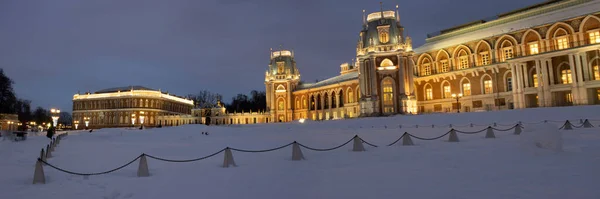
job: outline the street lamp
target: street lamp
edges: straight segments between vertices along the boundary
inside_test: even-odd
[[[76,130],[78,129],[79,121],[75,121],[73,122]]]
[[[457,113],[460,113],[460,108],[459,99],[463,96],[462,93],[457,94],[459,95],[455,94],[452,94],[452,98],[455,98],[456,99],[457,109]]]
[[[88,128],[90,120],[90,117],[84,117],[84,121],[86,129]]]
[[[136,114],[134,113],[135,114],[131,114],[131,117],[132,125],[135,125],[135,118]]]
[[[57,127],[57,123],[59,118],[60,111],[61,110],[52,108],[50,111],[51,113],[51,119],[52,117],[54,127]]]

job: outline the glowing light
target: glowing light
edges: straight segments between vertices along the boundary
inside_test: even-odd
[[[281,56],[291,56],[291,51],[285,50],[281,50],[283,51],[278,51],[272,52],[272,53],[271,57],[273,58]]]
[[[381,17],[381,12],[375,12],[368,15],[367,16],[367,20],[368,22],[382,18]],[[383,14],[383,18],[395,18],[395,12],[393,11],[384,11]]]
[[[305,121],[305,119],[303,118],[301,119],[299,119],[300,124],[301,123],[304,123]]]
[[[193,100],[190,100],[174,96],[168,94],[164,94],[158,91],[138,90],[134,90],[130,92],[120,92],[108,93],[92,94],[82,95],[76,94],[73,96],[73,100],[97,99],[104,98],[117,98],[125,96],[134,96],[147,97],[162,98],[190,105],[195,105],[193,104]]]

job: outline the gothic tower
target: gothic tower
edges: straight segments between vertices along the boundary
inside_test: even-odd
[[[398,6],[396,6],[396,11],[386,11],[382,10],[366,15],[363,9],[363,27],[359,34],[359,40],[357,46],[357,63],[359,67],[360,100],[361,116],[391,115],[392,114],[412,112],[412,108],[416,108],[416,101],[414,97],[413,70],[414,65],[412,59],[413,55],[411,38],[404,35],[404,28],[400,22],[400,18],[398,14]]]
[[[292,121],[293,112],[292,107],[292,93],[296,88],[300,80],[300,74],[296,66],[293,52],[288,50],[282,50],[271,52],[269,67],[265,74],[266,98],[267,106],[267,110],[270,114],[269,122],[287,122]]]

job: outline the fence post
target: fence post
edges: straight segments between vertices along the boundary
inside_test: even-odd
[[[451,129],[449,134],[449,138],[448,142],[459,142],[459,141],[456,131],[453,129]]]
[[[40,158],[42,161],[46,161],[46,159],[45,155],[46,155],[44,150],[42,147],[40,154]]]
[[[298,143],[295,140],[292,146],[292,160],[294,161],[303,160],[305,159],[301,150]]]
[[[46,148],[46,159],[51,158],[52,157],[51,153],[51,149],[49,143]]]
[[[34,173],[33,182],[33,184],[41,183],[39,184],[45,184],[45,177],[42,165],[41,159],[38,159],[36,162]]]
[[[522,130],[520,122],[519,124],[518,122],[515,126],[514,135],[520,135]]]
[[[569,120],[566,120],[565,124],[563,126],[563,130],[572,130],[572,125]]]
[[[495,135],[493,131],[492,127],[488,126],[486,133],[485,139],[486,138],[495,138]]]
[[[586,119],[585,120],[583,123],[583,127],[586,128],[591,128],[594,126],[588,121],[590,120]]]
[[[142,154],[140,158],[137,174],[138,177],[146,177],[150,176],[147,162],[146,155],[147,154]]]
[[[414,145],[414,144],[410,136],[407,132],[405,132],[402,137],[402,145],[405,146],[410,146]]]
[[[354,141],[353,146],[353,150],[351,150],[356,152],[360,151],[365,151],[365,149],[362,143],[362,141],[357,134],[353,139]]]
[[[229,147],[228,146],[225,150],[223,166],[221,167],[227,168],[231,165],[235,167],[236,166],[237,166],[234,161],[232,153]]]

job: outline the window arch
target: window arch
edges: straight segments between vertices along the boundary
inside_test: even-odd
[[[460,84],[461,92],[463,95],[464,96],[470,96],[471,94],[471,85],[469,80],[465,77],[461,80]]]
[[[469,55],[466,50],[462,49],[458,52],[457,57],[458,69],[465,69],[469,68]]]
[[[285,92],[286,90],[284,86],[282,85],[278,85],[276,91],[277,92]]]
[[[572,82],[572,72],[568,63],[564,62],[559,65],[558,75],[560,78],[562,84],[571,84]]]
[[[542,42],[540,42],[541,40],[541,35],[536,31],[532,29],[530,29],[525,32],[521,42],[525,49],[526,54],[528,55],[532,55],[539,54],[541,51]]]
[[[451,92],[451,86],[449,82],[447,81],[443,81],[441,85],[441,94],[442,98],[448,99],[446,98],[451,98],[452,93]]]
[[[281,111],[285,110],[285,100],[283,98],[279,98],[278,101],[277,106],[277,110]]]
[[[339,96],[339,105],[337,106],[342,107],[344,106],[344,101],[346,100],[343,89],[340,88],[339,92],[338,90]]]
[[[513,90],[512,86],[513,82],[512,79],[512,75],[511,71],[506,71],[508,72],[505,72],[504,76],[503,80],[504,78],[504,87],[505,85],[504,91],[506,92],[511,91]]]
[[[481,40],[480,42],[479,40],[476,50],[476,58],[477,56],[476,64],[480,66],[483,66],[488,65],[492,63],[491,54],[491,48],[490,44],[486,41],[485,40]]]
[[[600,18],[597,17],[593,15],[588,15],[582,22],[580,28],[579,32],[580,32],[584,34],[584,39],[586,44],[595,44],[600,43]]]
[[[307,108],[307,102],[306,97],[304,94],[302,97],[302,108],[305,109]]]
[[[447,51],[442,49],[443,50],[438,51],[438,53],[436,57],[438,67],[437,69],[437,73],[443,73],[448,72],[450,71],[449,54]]]
[[[338,100],[337,97],[339,96],[337,96],[335,91],[332,91],[331,96],[331,108],[338,108],[337,105],[336,101]]]
[[[481,84],[482,92],[480,93],[487,94],[492,94],[493,92],[493,84],[491,76],[487,74],[486,74],[481,77]]]
[[[424,89],[424,99],[427,100],[433,100],[433,90],[432,86],[428,83],[426,84],[425,85],[423,89]]]
[[[502,61],[505,61],[514,57],[515,49],[515,44],[512,42],[508,40],[504,40],[501,44],[500,48],[501,58],[502,56]]]
[[[528,86],[531,87],[538,87],[538,79],[537,72],[535,67],[532,67],[529,71],[528,76],[529,74],[529,78]]]
[[[347,103],[354,103],[354,93],[351,87],[350,86],[347,90]]]
[[[326,91],[323,96],[324,105],[324,109],[328,109],[330,108],[329,104],[330,106],[329,100],[330,102],[330,96]]]
[[[600,58],[596,57],[597,58],[592,59],[592,61],[590,61],[589,65],[591,69],[592,73],[592,79],[595,80],[600,80]]]
[[[322,106],[321,99],[321,95],[319,94],[317,94],[316,101],[316,110],[322,110],[321,104]]]
[[[316,96],[312,95],[310,97],[310,105],[309,110],[315,110],[316,103],[315,101],[315,97]]]
[[[557,22],[549,28],[546,37],[550,42],[550,46],[549,46],[551,50],[560,50],[569,48],[572,41],[569,37],[574,34],[574,30],[570,25],[563,22]]]
[[[391,60],[386,58],[387,59],[385,59],[380,63],[380,67],[382,67],[395,66]]]
[[[421,75],[419,76],[427,76],[432,74],[432,70],[431,61],[430,59],[424,59],[421,64]]]

